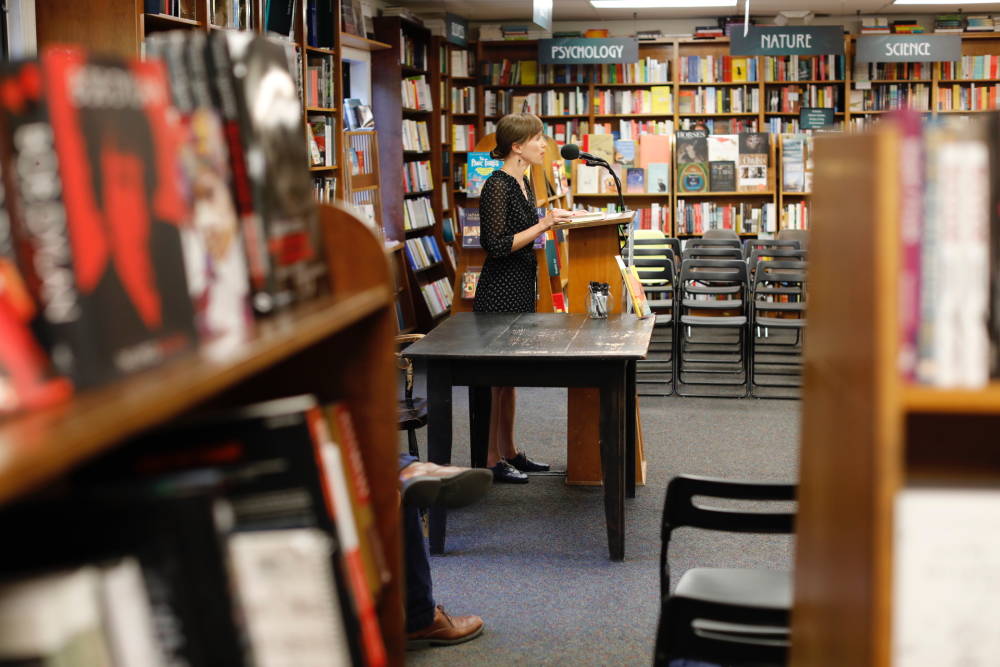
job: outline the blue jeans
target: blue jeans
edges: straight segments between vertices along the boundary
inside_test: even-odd
[[[417,507],[401,506],[403,526],[404,563],[406,582],[406,632],[413,632],[429,626],[434,620],[435,607],[430,570],[428,549],[424,537],[420,513]],[[419,459],[411,455],[400,453],[399,458],[399,470]]]

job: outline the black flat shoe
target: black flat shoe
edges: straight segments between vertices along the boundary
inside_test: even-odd
[[[529,479],[525,473],[519,471],[507,461],[501,460],[494,466],[490,468],[493,474],[493,480],[497,483],[503,483],[524,484],[528,483]]]
[[[528,458],[524,452],[519,452],[516,456],[506,461],[518,470],[525,473],[530,472],[542,472],[550,470],[550,465],[546,463],[536,462]]]

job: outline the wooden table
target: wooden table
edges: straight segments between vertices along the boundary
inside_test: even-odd
[[[450,464],[452,449],[452,386],[469,386],[472,462],[478,468],[486,465],[491,386],[592,387],[599,389],[600,444],[609,553],[612,560],[624,560],[624,498],[635,494],[635,440],[634,361],[645,356],[653,329],[653,319],[640,320],[632,315],[614,315],[606,320],[593,320],[578,314],[493,314],[457,313],[403,352],[409,358],[427,360],[428,384],[428,460],[440,464]],[[430,513],[430,546],[433,553],[444,552],[446,528],[446,511],[435,508]]]

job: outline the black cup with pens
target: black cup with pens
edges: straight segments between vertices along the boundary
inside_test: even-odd
[[[610,287],[608,283],[604,283],[592,281],[589,284],[589,289],[587,306],[588,316],[594,319],[606,319],[608,316],[608,304],[610,296]]]

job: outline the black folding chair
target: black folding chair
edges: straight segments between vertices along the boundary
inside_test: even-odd
[[[757,262],[753,281],[751,327],[751,394],[757,397],[778,398],[797,398],[802,382],[802,354],[806,324],[807,292],[807,262],[794,259],[772,259]],[[774,388],[762,393],[762,387]]]

